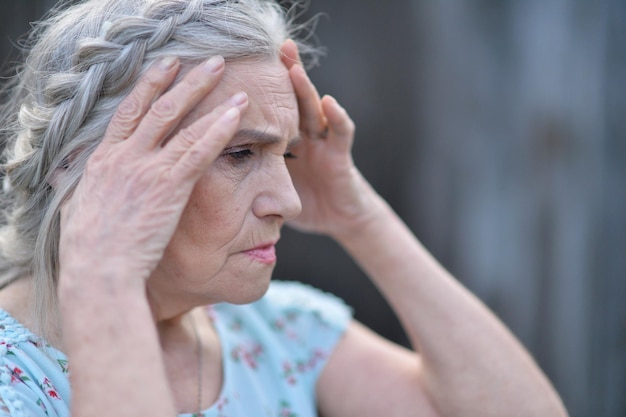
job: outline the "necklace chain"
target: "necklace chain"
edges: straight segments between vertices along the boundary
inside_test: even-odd
[[[198,403],[197,408],[197,416],[200,417],[203,415],[202,410],[202,346],[202,341],[199,335],[197,327],[195,318],[192,312],[191,317],[191,321],[192,327],[196,341],[197,359],[197,374],[198,380],[197,387],[198,385],[197,399]]]

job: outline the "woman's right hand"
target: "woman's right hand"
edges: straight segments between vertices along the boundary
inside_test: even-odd
[[[179,123],[218,83],[224,71],[224,59],[217,56],[194,68],[166,93],[181,68],[178,59],[166,58],[148,70],[129,95],[121,103],[111,121],[101,143],[90,157],[82,177],[73,194],[64,205],[61,214],[60,259],[62,276],[98,276],[102,278],[133,277],[131,281],[143,284],[159,261],[177,226],[178,221],[196,182],[219,155],[239,125],[240,113],[247,107],[247,97],[244,92],[234,96],[184,129],[176,130]]]

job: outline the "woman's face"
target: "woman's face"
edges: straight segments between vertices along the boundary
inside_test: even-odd
[[[276,260],[274,249],[283,223],[299,214],[301,205],[285,163],[285,155],[299,134],[298,128],[299,118],[296,98],[286,67],[278,59],[263,61],[228,63],[222,80],[215,90],[192,111],[180,127],[186,126],[206,114],[233,94],[243,90],[248,94],[249,106],[242,115],[239,129],[224,151],[197,184],[183,213],[177,229],[160,263],[148,282],[149,295],[158,315],[168,316],[178,314],[195,305],[219,302],[244,303],[253,301],[263,295],[267,288]]]

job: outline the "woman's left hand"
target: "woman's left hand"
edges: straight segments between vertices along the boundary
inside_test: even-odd
[[[297,47],[293,41],[288,40],[281,48],[283,62],[288,68],[298,102],[300,117],[300,130],[301,140],[289,151],[296,157],[287,161],[288,168],[297,191],[302,201],[302,213],[290,222],[291,226],[303,231],[326,234],[339,238],[351,235],[376,215],[379,204],[374,204],[379,198],[355,166],[351,155],[355,126],[345,109],[331,96],[320,97],[301,64]]]

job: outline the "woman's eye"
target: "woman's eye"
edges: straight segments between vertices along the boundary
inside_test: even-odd
[[[249,149],[240,149],[242,150],[238,150],[228,151],[226,155],[234,160],[238,161],[242,161],[254,155],[253,151]]]
[[[297,157],[296,155],[291,152],[288,151],[283,155],[285,159],[296,159]]]

